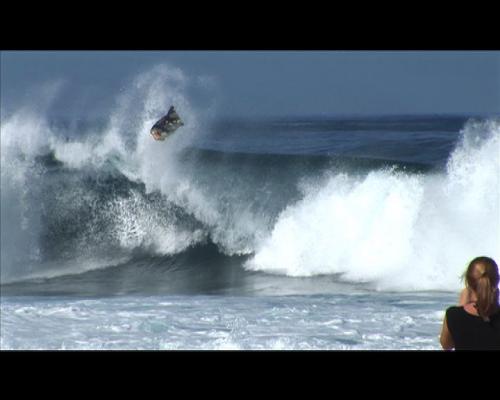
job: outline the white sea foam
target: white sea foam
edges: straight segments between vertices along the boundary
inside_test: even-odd
[[[488,255],[498,260],[500,253],[500,121],[489,120],[483,123],[471,122],[465,127],[459,144],[450,157],[446,173],[438,175],[416,175],[384,170],[375,171],[360,179],[342,174],[332,174],[322,186],[304,187],[304,198],[296,204],[291,205],[281,214],[270,235],[258,248],[255,255],[245,266],[249,269],[298,276],[339,273],[347,281],[374,282],[379,289],[457,289],[461,283],[459,278],[469,260],[479,255]]]
[[[365,306],[360,305],[358,296],[344,296],[337,300],[334,295],[315,297],[303,296],[267,297],[194,296],[170,297],[114,297],[91,300],[38,298],[34,299],[10,298],[1,303],[1,338],[0,345],[2,349],[132,349],[193,350],[324,350],[433,349],[440,349],[438,337],[442,322],[442,310],[457,297],[450,295],[425,294],[430,304],[413,304],[411,295],[399,294],[397,299],[408,298],[405,306],[394,306],[392,294],[371,292],[363,297]],[[269,307],[270,300],[275,307]]]

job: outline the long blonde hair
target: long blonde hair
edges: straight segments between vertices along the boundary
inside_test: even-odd
[[[499,291],[498,287],[499,281],[499,272],[498,267],[495,261],[488,257],[481,256],[476,258],[471,261],[464,275],[466,287],[473,290],[477,297],[476,305],[479,315],[486,321],[488,321],[490,316],[496,312],[500,308],[499,301]]]

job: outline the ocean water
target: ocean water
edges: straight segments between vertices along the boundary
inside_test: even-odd
[[[5,349],[347,349],[375,350],[439,349],[439,334],[446,307],[455,304],[462,284],[460,277],[469,261],[480,254],[500,259],[500,120],[499,116],[447,115],[391,116],[292,116],[285,118],[222,118],[212,111],[198,110],[189,99],[188,78],[180,71],[161,66],[137,76],[130,86],[117,95],[114,110],[103,119],[54,118],[45,108],[27,105],[14,112],[1,114],[1,201],[0,348]],[[186,124],[165,142],[155,142],[148,129],[173,103]]]

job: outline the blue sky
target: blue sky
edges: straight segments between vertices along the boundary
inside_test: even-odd
[[[59,79],[69,82],[72,91],[60,103],[60,113],[75,109],[75,104],[89,103],[80,109],[90,112],[92,104],[104,113],[118,92],[129,84],[135,75],[164,62],[179,67],[189,77],[204,76],[214,80],[216,88],[204,93],[193,93],[193,102],[198,101],[197,96],[214,96],[217,103],[217,113],[223,116],[264,116],[369,114],[439,114],[446,113],[498,114],[500,110],[500,52],[458,51],[294,51],[157,51],[31,51],[1,52],[1,93],[2,109],[8,110],[29,97],[33,87]]]

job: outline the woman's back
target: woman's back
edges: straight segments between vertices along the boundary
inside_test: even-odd
[[[499,292],[500,274],[496,263],[491,257],[479,256],[470,262],[464,275],[466,286],[460,297],[461,306],[448,308],[443,323],[440,340],[443,349],[448,350],[454,349],[461,350],[500,350],[500,311]]]
[[[482,317],[469,313],[462,307],[458,307],[454,306],[447,309],[446,314],[447,325],[454,342],[456,350],[500,350],[500,310],[490,316],[489,321],[485,321]]]

